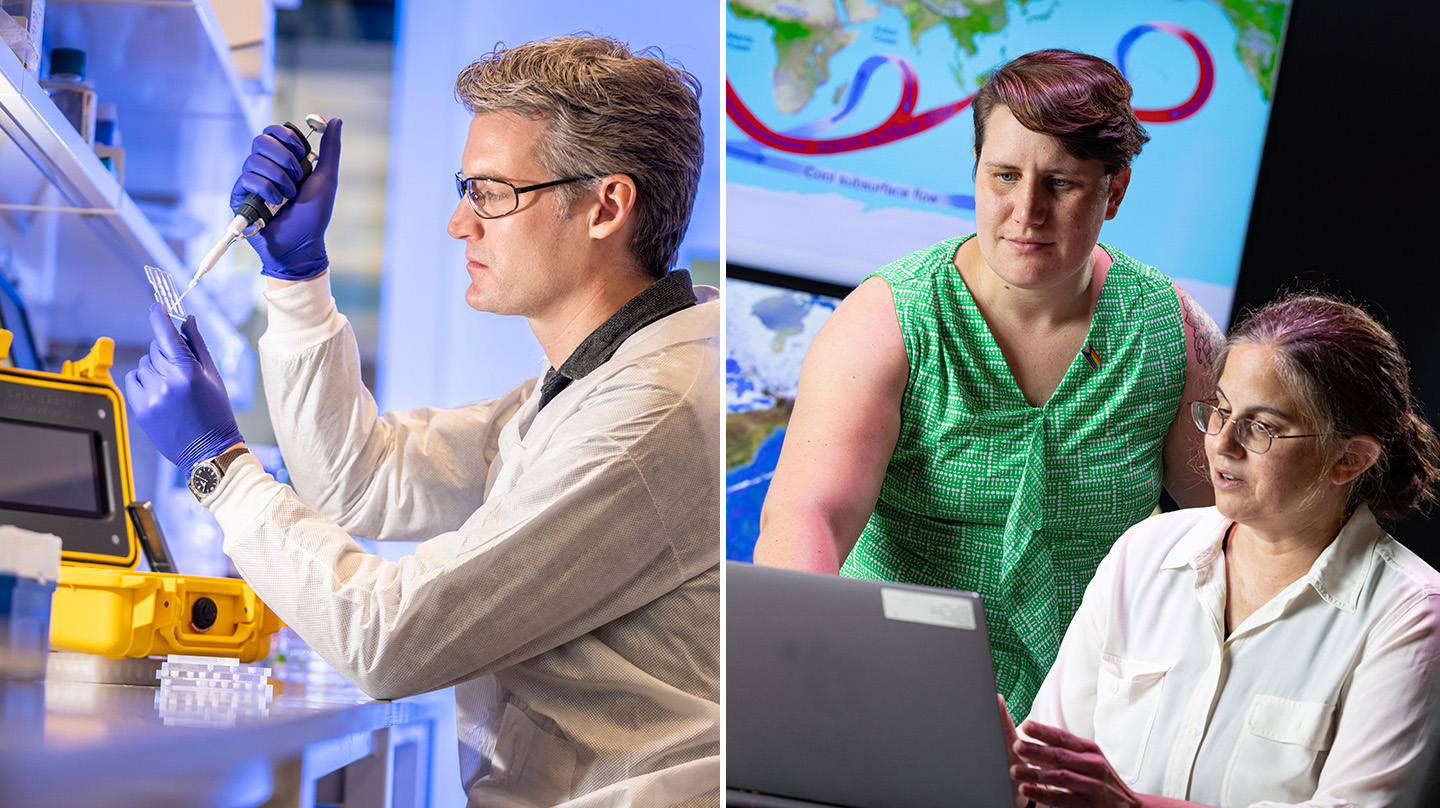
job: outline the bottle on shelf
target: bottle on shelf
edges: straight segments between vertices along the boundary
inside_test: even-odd
[[[82,136],[88,144],[94,145],[95,140],[97,105],[96,92],[91,84],[85,80],[86,51],[70,48],[53,48],[50,57],[50,77],[40,82],[56,105]]]

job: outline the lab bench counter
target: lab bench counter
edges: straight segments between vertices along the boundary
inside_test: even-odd
[[[425,806],[436,724],[454,704],[448,690],[390,702],[372,700],[327,668],[288,673],[273,679],[273,697],[237,701],[233,707],[198,709],[152,685],[102,683],[57,679],[53,663],[50,676],[41,682],[0,682],[0,807],[11,808],[95,806],[163,808],[185,806],[402,806]]]

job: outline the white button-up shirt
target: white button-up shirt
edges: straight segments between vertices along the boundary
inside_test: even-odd
[[[700,303],[645,326],[623,341],[614,355],[540,408],[534,379],[494,401],[381,415],[362,383],[353,334],[322,279],[270,292],[270,326],[260,345],[267,393],[295,491],[272,480],[248,454],[234,463],[208,504],[225,532],[224,549],[260,596],[328,662],[373,696],[388,699],[455,684],[462,775],[471,804],[509,808],[563,805],[567,808],[713,806],[719,801],[719,707],[720,303],[715,289],[696,287]],[[396,564],[363,552],[351,534],[380,539],[427,539]]]
[[[1308,571],[1225,636],[1226,576],[1222,540],[1231,523],[1212,508],[1185,510],[1148,519],[1127,531],[1100,565],[1028,718],[1095,740],[1114,767],[1134,790],[1218,806],[1387,806],[1403,783],[1406,766],[1424,749],[1429,736],[1426,712],[1440,666],[1440,574],[1386,534],[1362,505]]]

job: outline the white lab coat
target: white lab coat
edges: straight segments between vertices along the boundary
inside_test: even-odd
[[[496,400],[459,407],[379,414],[362,382],[354,336],[322,279],[269,293],[270,325],[260,344],[267,397],[295,491],[273,481],[250,455],[237,460],[208,504],[225,532],[224,549],[260,596],[326,660],[373,697],[394,698],[455,684],[462,775],[471,803],[491,806],[716,805],[719,785],[720,301],[714,288],[696,287],[701,303],[652,323],[628,338],[611,359],[567,388],[539,412],[534,379]],[[393,563],[363,552],[351,535],[377,539],[426,539],[413,554]]]

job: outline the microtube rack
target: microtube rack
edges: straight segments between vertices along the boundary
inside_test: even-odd
[[[183,322],[186,317],[186,313],[180,301],[180,297],[176,292],[169,274],[163,270],[147,264],[144,268],[146,276],[154,291],[155,299],[165,307],[168,314],[177,321]]]
[[[273,686],[268,683],[270,668],[263,666],[240,665],[236,659],[171,655],[155,674],[165,689],[218,692],[227,691],[234,694],[256,694],[268,699],[273,693]]]
[[[169,655],[155,675],[160,679],[202,679],[264,682],[271,672],[269,666],[251,665],[242,665],[236,658],[180,655]]]

